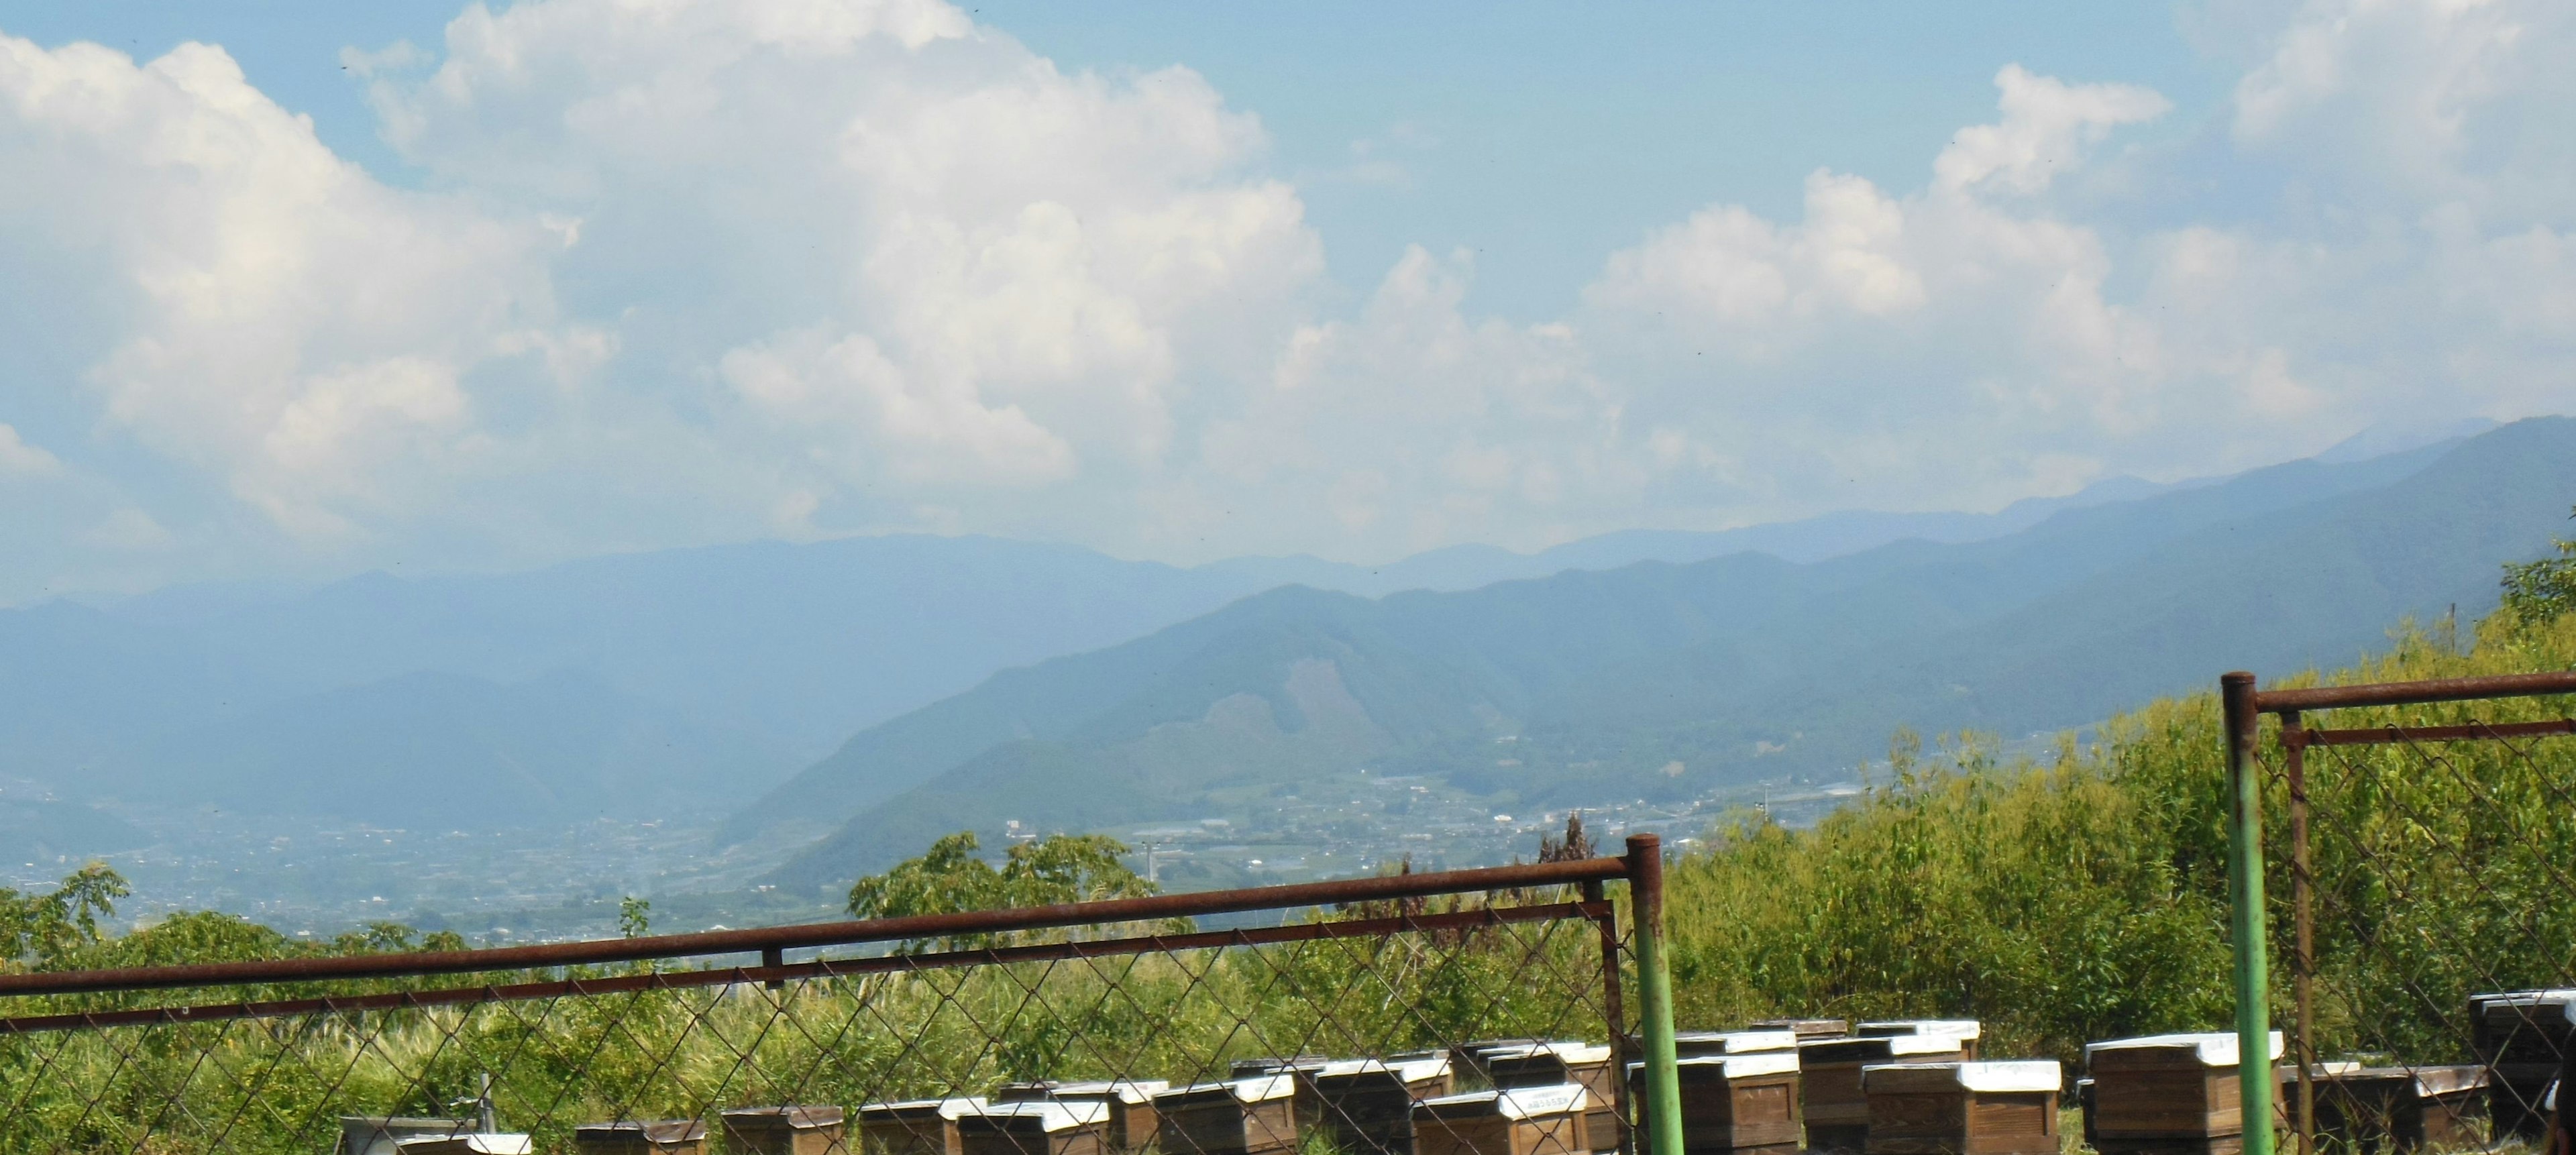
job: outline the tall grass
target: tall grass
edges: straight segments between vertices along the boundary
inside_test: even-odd
[[[2077,1058],[2084,1041],[2162,1031],[2224,1029],[2232,1018],[2226,909],[2223,746],[2214,692],[2157,702],[2107,723],[2091,747],[2062,739],[2052,757],[1999,763],[1988,742],[1954,741],[1934,760],[1901,734],[1885,781],[1811,830],[1787,831],[1752,813],[1721,823],[1707,852],[1682,859],[1667,875],[1677,1007],[1691,1021],[1721,1024],[1782,1013],[1860,1017],[1973,1016],[1988,1022],[1988,1052]],[[2475,990],[2576,980],[2576,738],[2310,753],[2312,841],[2317,881],[2320,1054],[2360,1048],[2424,1062],[2465,1059],[2464,999]],[[2406,680],[2576,668],[2576,616],[2538,624],[2497,616],[2465,647],[2447,629],[2402,631],[2388,652],[2330,676],[2334,682]],[[2523,699],[2341,713],[2311,725],[2438,724],[2566,716],[2567,702]],[[2286,1018],[2289,924],[2283,784],[2271,780],[2265,796],[2276,1018]]]

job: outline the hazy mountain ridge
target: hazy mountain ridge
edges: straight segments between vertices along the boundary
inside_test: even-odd
[[[2542,550],[2576,498],[2576,422],[2542,418],[2473,440],[2349,464],[2294,463],[2132,502],[2063,510],[2012,536],[1958,545],[1908,541],[1803,567],[1756,554],[1508,582],[1465,593],[1401,593],[1372,602],[1311,591],[1275,591],[1135,642],[1017,672],[895,725],[1045,714],[1077,686],[1085,704],[1048,715],[1046,725],[951,732],[891,759],[869,732],[778,790],[729,828],[739,838],[761,828],[763,815],[826,813],[797,799],[819,783],[863,781],[880,801],[775,876],[790,885],[820,885],[884,864],[951,828],[995,829],[1003,817],[1074,828],[1186,814],[1236,784],[1211,774],[1192,783],[1122,762],[1118,751],[1151,726],[1195,717],[1229,697],[1273,697],[1294,661],[1329,661],[1395,747],[1307,763],[1299,774],[1346,771],[1358,757],[1534,803],[1574,804],[1604,792],[1695,793],[1728,778],[1848,765],[1880,748],[1894,725],[2027,729],[2083,723],[2138,697],[2194,686],[2224,667],[2261,657],[2276,667],[2344,656],[2400,614],[2492,597],[2497,563]],[[2264,564],[2260,581],[2235,576],[2256,564],[2246,542],[2298,543],[2310,522],[2338,526],[2363,515],[2389,522],[2359,553],[2312,550],[2314,565]],[[2208,608],[2228,594],[2299,601],[2308,612],[2267,622]],[[2413,568],[2419,579],[2395,581],[2415,540],[2456,545],[2454,564]],[[2326,594],[2375,582],[2384,594],[2337,603]],[[2191,595],[2154,600],[2133,592],[2139,581]],[[1245,748],[1227,756],[1250,763],[1268,755]]]
[[[1255,645],[1185,630],[1156,633],[1302,576],[1319,585],[1371,591],[1410,584],[1491,584],[1494,576],[1716,551],[1761,541],[1793,554],[1828,552],[1900,532],[1989,537],[2040,512],[2096,507],[2147,485],[2118,479],[2070,496],[2022,503],[1996,514],[1845,514],[1715,534],[1623,532],[1528,556],[1481,545],[1439,550],[1384,568],[1303,559],[1239,559],[1191,569],[1116,559],[1075,547],[971,537],[904,536],[724,546],[588,559],[523,574],[415,579],[372,573],[308,590],[268,581],[173,588],[101,608],[61,602],[0,612],[0,774],[44,783],[73,805],[103,798],[337,815],[370,821],[512,825],[671,804],[684,814],[732,813],[728,837],[779,847],[824,834],[846,818],[994,747],[994,734],[1109,749],[1139,727],[1205,720],[1215,701],[1245,691],[1267,703],[1281,736],[1298,734],[1300,709],[1280,681],[1294,662],[1322,652],[1290,632]],[[1523,711],[1548,687],[1561,647],[1524,651],[1514,637],[1475,640],[1479,618],[1388,617],[1333,666],[1396,749],[1413,749]],[[1693,638],[1706,606],[1671,618],[1604,607],[1583,629]],[[1050,659],[1149,638],[1161,640],[1084,670],[1074,690],[1042,672]],[[1741,645],[1738,661],[1799,665],[1809,648],[1718,630],[1714,644]],[[1785,563],[1737,553],[1731,597],[1759,600]],[[911,767],[896,774],[815,774],[815,754],[839,741],[863,761]],[[1349,609],[1301,628],[1350,631],[1374,616]],[[1664,650],[1631,645],[1611,661],[1650,666]],[[1240,624],[1302,602],[1254,598]],[[744,807],[804,765],[803,786]],[[1545,638],[1552,608],[1514,631]],[[1269,655],[1257,678],[1243,673],[1253,654]]]

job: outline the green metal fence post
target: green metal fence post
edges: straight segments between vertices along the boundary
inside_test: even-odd
[[[1683,1155],[1683,1137],[1670,979],[1664,954],[1663,867],[1659,835],[1637,834],[1626,839],[1644,1041],[1645,1113],[1651,1127],[1647,1149],[1653,1155]]]
[[[2228,785],[2230,790],[2229,855],[2231,916],[2243,1134],[2242,1155],[2274,1155],[2273,1110],[2275,1075],[2269,1050],[2268,973],[2260,810],[2260,780],[2253,755],[2260,731],[2253,674],[2233,671],[2222,676],[2221,693],[2227,748]]]

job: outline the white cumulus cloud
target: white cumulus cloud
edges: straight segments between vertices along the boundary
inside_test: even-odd
[[[1785,215],[1718,201],[1653,225],[1603,260],[1564,316],[1505,322],[1471,308],[1472,258],[1415,248],[1347,290],[1330,281],[1299,190],[1271,170],[1263,123],[1189,68],[1071,72],[937,0],[532,0],[463,9],[436,44],[349,52],[347,62],[423,190],[396,189],[331,151],[210,44],[141,62],[102,46],[0,39],[0,172],[0,262],[48,295],[43,322],[0,315],[0,334],[75,372],[0,380],[0,493],[41,563],[0,567],[0,601],[97,564],[131,582],[269,567],[343,568],[419,547],[430,565],[510,565],[605,549],[900,528],[1035,534],[1179,560],[1295,549],[1365,559],[1472,539],[1529,547],[1625,526],[1712,527],[1838,508],[1985,507],[2126,470],[2163,476],[2247,467],[2386,421],[2576,408],[2576,148],[2560,127],[2576,97],[2576,15],[2540,0],[2311,0],[2239,23],[2260,32],[2225,106],[2180,116],[2166,96],[2115,77],[2055,77],[1994,60],[1994,115],[1924,146],[1913,180],[1816,169]]]

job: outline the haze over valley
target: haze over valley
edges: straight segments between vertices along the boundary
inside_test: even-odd
[[[2118,482],[1988,515],[1843,515],[1716,534],[1622,534],[1533,554],[1456,548],[1379,567],[1246,557],[1187,569],[997,538],[904,536],[692,549],[597,558],[515,575],[408,579],[373,573],[325,585],[180,587],[92,606],[60,600],[0,613],[0,670],[8,670],[0,834],[20,885],[103,855],[169,909],[217,906],[308,930],[385,917],[506,937],[596,931],[628,893],[710,924],[828,912],[850,881],[964,828],[996,845],[1053,831],[1108,831],[1153,852],[1152,871],[1170,886],[1207,885],[1509,859],[1571,811],[1684,836],[1732,805],[1808,820],[1856,788],[1899,726],[1935,736],[1968,729],[2038,746],[2145,698],[2196,689],[2222,666],[2290,670],[2348,659],[2384,641],[2389,622],[2483,612],[2501,563],[2543,555],[2565,524],[2576,421],[2549,417],[2381,454],[2349,452],[2179,485]]]

